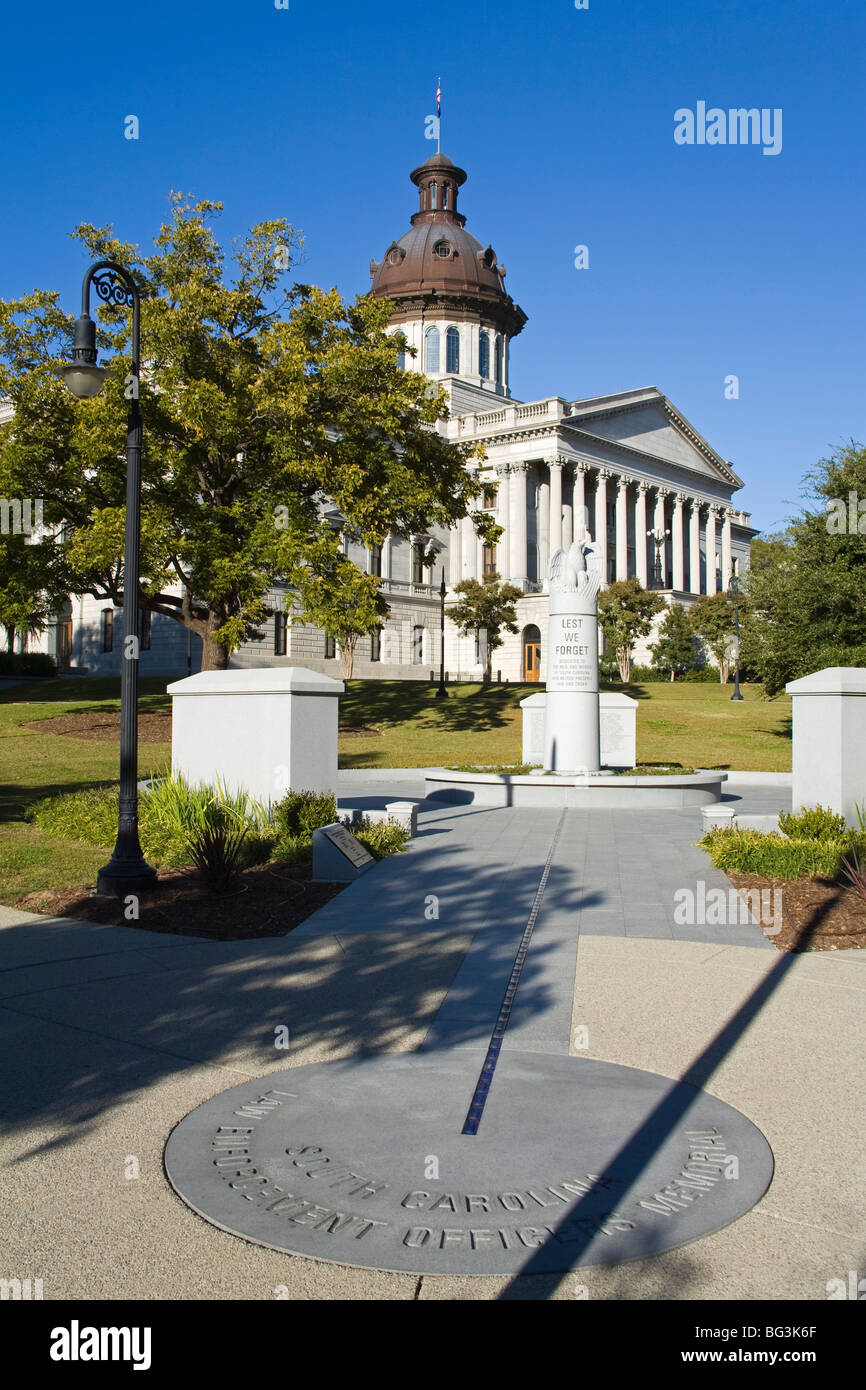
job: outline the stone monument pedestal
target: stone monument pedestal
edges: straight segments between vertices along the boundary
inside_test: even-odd
[[[866,668],[837,667],[824,669],[787,684],[786,689],[792,696],[793,748],[792,810],[797,813],[802,806],[813,807],[819,804],[845,816],[850,826],[857,827],[856,805],[866,806]]]
[[[202,672],[166,687],[172,698],[172,775],[182,775],[190,785],[215,785],[217,780],[230,792],[245,791],[254,799],[269,803],[279,801],[289,789],[337,793],[338,696],[344,691],[344,683],[299,666]]]
[[[585,536],[575,540],[568,552],[558,549],[551,558],[549,570],[549,610],[543,764],[544,770],[565,773],[598,772],[601,764],[600,746],[598,674],[598,593],[602,579],[591,543]],[[587,566],[588,555],[594,568]]]
[[[600,692],[599,698],[600,761],[603,768],[621,769],[632,768],[636,765],[636,713],[638,702],[630,697],[616,692]],[[542,691],[525,698],[519,703],[523,712],[522,737],[522,762],[529,765],[541,765],[544,757],[544,730],[547,695]]]

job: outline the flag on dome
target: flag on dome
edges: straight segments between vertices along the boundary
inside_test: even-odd
[[[437,102],[437,117],[441,117],[441,76],[437,81],[436,104]]]

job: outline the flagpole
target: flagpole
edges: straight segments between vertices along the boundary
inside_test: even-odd
[[[437,81],[437,154],[441,154],[441,76]]]

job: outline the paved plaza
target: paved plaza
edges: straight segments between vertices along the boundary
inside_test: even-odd
[[[3,1049],[3,1267],[8,1276],[43,1278],[45,1299],[270,1299],[421,1299],[572,1298],[581,1286],[590,1299],[825,1299],[827,1282],[862,1267],[866,1256],[866,1202],[859,1179],[864,1104],[859,1084],[866,971],[860,951],[781,956],[754,923],[677,925],[673,894],[685,886],[730,887],[699,847],[700,811],[633,812],[492,809],[427,801],[420,806],[418,835],[406,853],[383,862],[283,939],[227,943],[55,920],[0,908],[0,1021]],[[503,1054],[589,1058],[681,1079],[736,1108],[764,1133],[776,1158],[773,1182],[757,1205],[720,1231],[650,1258],[575,1273],[472,1277],[387,1273],[320,1262],[255,1246],[206,1223],[179,1200],[164,1177],[163,1151],[170,1132],[194,1107],[241,1082],[304,1064],[388,1053],[485,1048],[557,830],[559,836],[503,1045]],[[340,804],[377,808],[390,799],[423,798],[422,772],[341,774]],[[791,793],[772,778],[728,785],[729,803],[748,813],[775,812]],[[289,1048],[274,1047],[280,1028],[288,1028]]]

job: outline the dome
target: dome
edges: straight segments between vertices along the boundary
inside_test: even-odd
[[[394,324],[413,317],[420,311],[440,307],[452,317],[478,319],[479,315],[511,336],[518,334],[526,321],[526,314],[515,304],[504,288],[505,267],[499,264],[495,251],[465,230],[465,217],[457,211],[458,191],[468,176],[447,157],[436,153],[409,175],[419,190],[420,208],[411,218],[412,228],[387,247],[380,262],[371,261],[372,293],[395,301]]]

